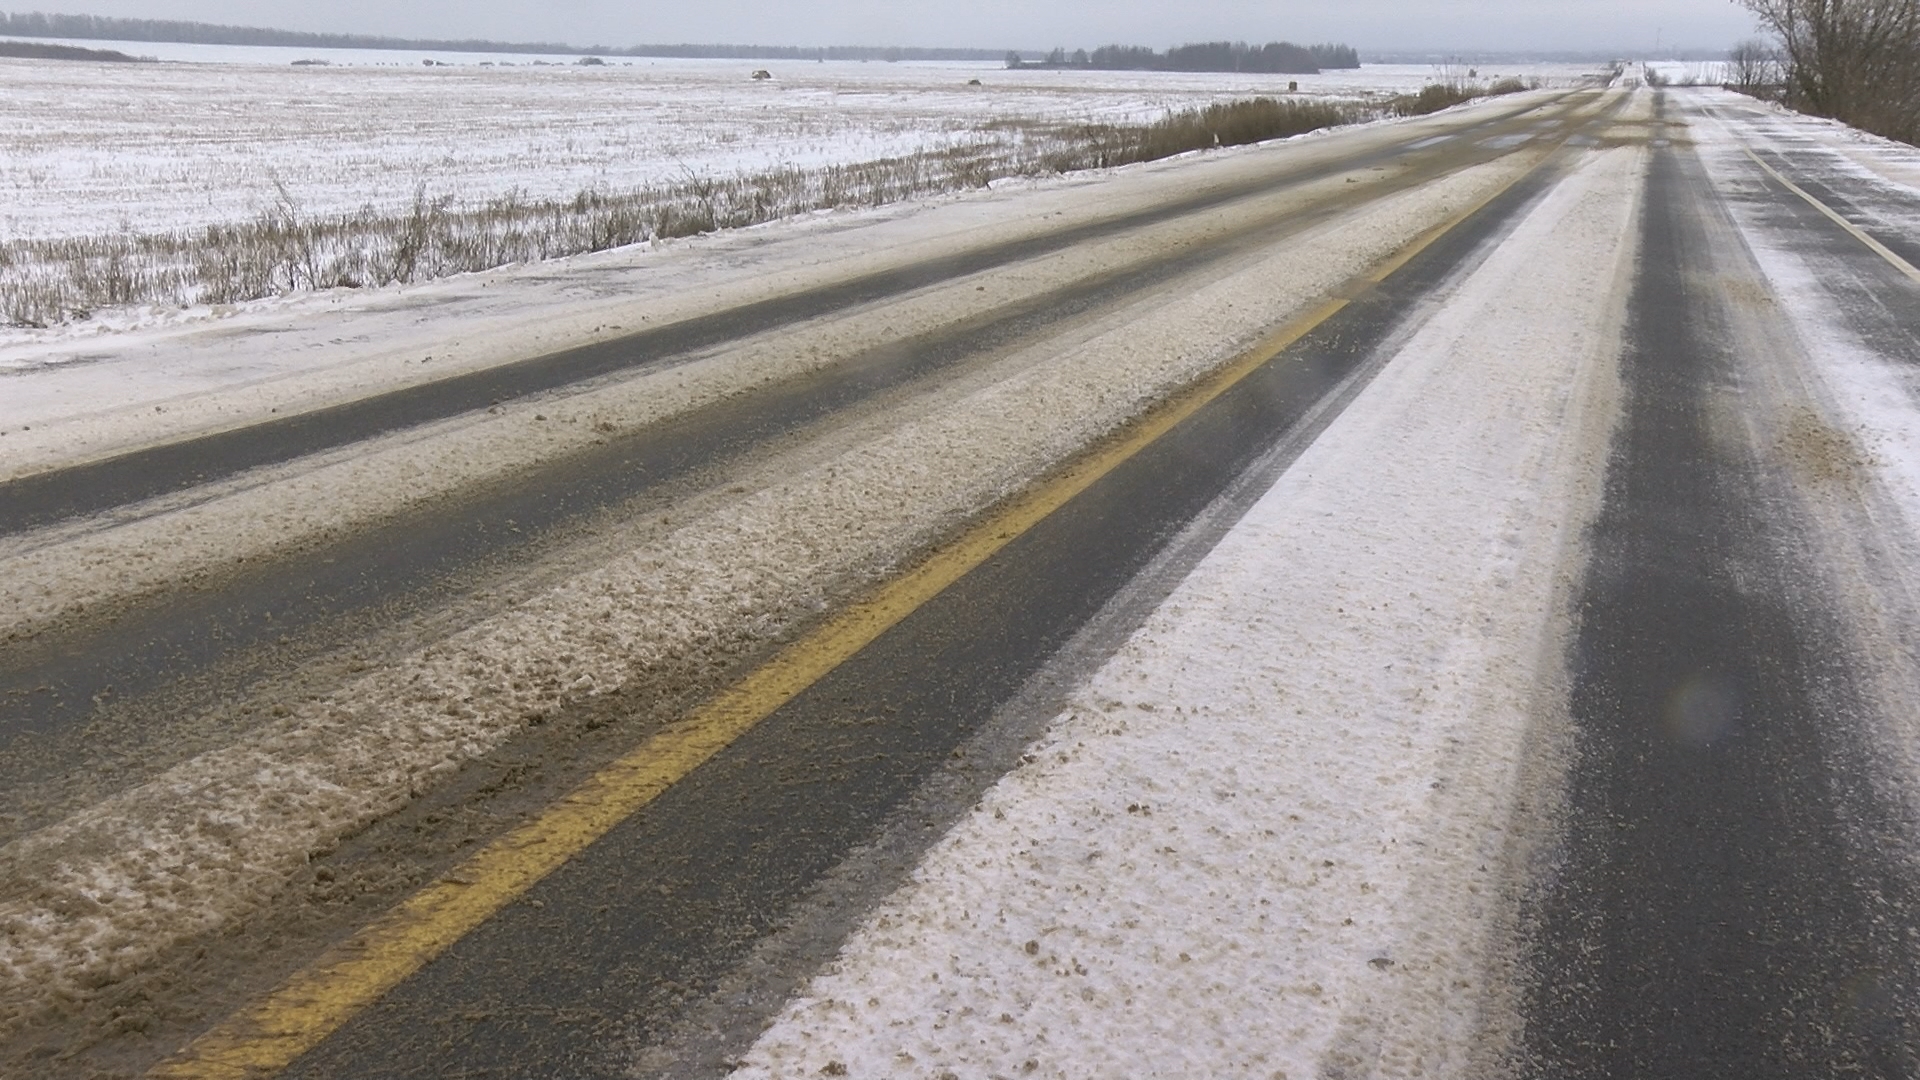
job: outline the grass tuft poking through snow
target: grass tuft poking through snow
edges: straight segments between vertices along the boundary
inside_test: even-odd
[[[1003,178],[1044,176],[1152,161],[1196,150],[1261,142],[1375,118],[1381,111],[1362,103],[1258,98],[1175,112],[1148,124],[998,122],[956,145],[880,160],[717,176],[690,175],[675,183],[618,190],[586,188],[567,198],[532,198],[517,190],[476,205],[461,205],[453,193],[430,193],[423,181],[402,210],[309,215],[283,184],[272,204],[248,221],[157,233],[130,232],[0,243],[0,323],[37,327],[88,316],[96,309],[145,305],[231,304],[299,291],[401,284],[757,224],[820,210],[878,206],[924,196],[981,187]]]

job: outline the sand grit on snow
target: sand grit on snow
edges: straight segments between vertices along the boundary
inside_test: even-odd
[[[1748,146],[1791,154],[1792,168],[1832,191],[1831,175],[1868,182],[1848,193],[1846,211],[1878,235],[1920,238],[1920,188],[1920,149],[1887,142],[1828,121],[1784,113],[1729,94],[1706,99],[1690,116],[1693,138],[1762,281],[1753,283],[1766,297],[1762,310],[1786,320],[1784,343],[1764,343],[1742,351],[1773,361],[1759,367],[1754,381],[1773,393],[1742,390],[1747,399],[1768,405],[1771,440],[1800,480],[1798,496],[1816,527],[1808,578],[1820,582],[1821,602],[1845,609],[1851,656],[1873,701],[1873,757],[1891,803],[1910,805],[1920,787],[1920,376],[1916,376],[1913,336],[1885,327],[1883,301],[1856,294],[1860,278],[1886,269],[1849,260],[1865,249],[1811,244],[1791,226],[1783,229],[1766,180],[1745,153]],[[1798,456],[1809,450],[1805,433],[1812,433],[1812,466]],[[1723,119],[1729,111],[1740,117],[1737,129]]]
[[[1582,528],[1597,509],[1617,399],[1618,336],[1631,266],[1640,150],[1597,153],[1534,211],[1075,699],[1023,766],[997,784],[746,1055],[738,1080],[835,1074],[857,1077],[1485,1075],[1506,1020],[1497,954],[1513,820],[1539,794],[1522,791],[1535,727],[1557,725],[1560,668]]]
[[[1141,323],[1122,323],[983,387],[964,387],[904,425],[877,424],[873,436],[818,460],[795,459],[766,485],[394,667],[371,673],[328,699],[297,705],[290,716],[1,849],[0,879],[31,886],[0,901],[0,1028],[25,1021],[57,995],[76,995],[141,965],[179,939],[216,928],[271,896],[306,860],[344,833],[401,805],[434,778],[491,749],[544,710],[645,680],[779,633],[841,591],[878,578],[888,566],[1226,358],[1231,352],[1517,175],[1525,163],[1507,160],[1394,197],[1355,216],[1324,223],[1267,257],[1161,307]]]

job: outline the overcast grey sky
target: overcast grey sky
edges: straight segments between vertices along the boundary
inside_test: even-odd
[[[1048,4],[1015,0],[489,0],[337,0],[305,4],[249,0],[4,0],[0,8],[196,20],[294,29],[427,37],[475,37],[614,45],[691,42],[948,46],[999,48],[1091,47],[1107,43],[1165,45],[1212,39],[1343,41],[1365,49],[1642,50],[1656,44],[1720,48],[1752,33],[1753,19],[1732,0],[1056,0]]]

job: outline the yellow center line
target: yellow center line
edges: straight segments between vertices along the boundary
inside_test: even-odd
[[[1777,182],[1826,216],[1884,259],[1911,280],[1920,284],[1920,270],[1872,236],[1848,220],[1835,210],[1784,176],[1756,154],[1751,148],[1743,145],[1742,149],[1758,166]]]
[[[1269,335],[1207,378],[1158,407],[1113,440],[1091,451],[1043,483],[1012,499],[912,571],[891,581],[792,644],[763,666],[608,766],[532,819],[500,838],[327,952],[278,988],[224,1021],[147,1075],[170,1080],[241,1080],[275,1075],[540,881],[995,553],[1340,311],[1352,301],[1336,296]],[[1520,181],[1529,169],[1415,241],[1355,283],[1378,284]]]

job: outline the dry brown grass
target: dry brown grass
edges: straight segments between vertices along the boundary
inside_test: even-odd
[[[404,211],[308,215],[283,188],[274,204],[250,221],[151,233],[131,232],[0,244],[0,324],[45,327],[114,307],[230,304],[299,291],[406,283],[744,226],[821,210],[878,206],[923,196],[982,187],[999,178],[1043,176],[1150,161],[1196,150],[1255,143],[1389,114],[1423,114],[1483,93],[1476,88],[1436,86],[1382,108],[1353,102],[1320,102],[1261,98],[1178,112],[1146,125],[1000,123],[983,128],[972,144],[906,156],[805,170],[789,168],[722,177],[690,175],[678,183],[621,190],[585,189],[568,198],[532,198],[518,192],[472,205],[420,187]]]

